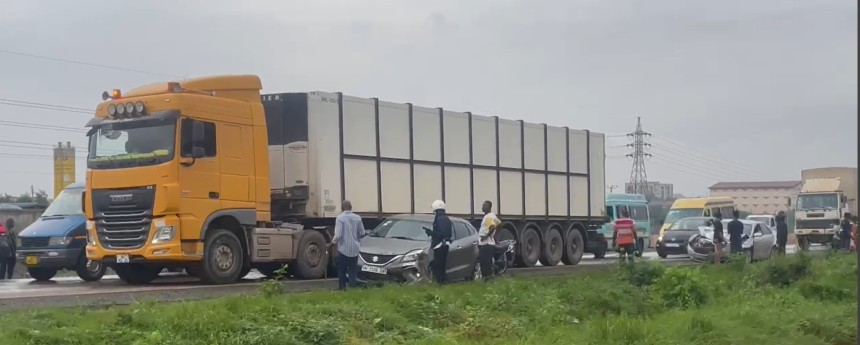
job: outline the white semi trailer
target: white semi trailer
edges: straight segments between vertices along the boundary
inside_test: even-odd
[[[527,267],[536,265],[577,264],[585,251],[601,258],[607,251],[606,241],[596,230],[608,220],[604,210],[605,160],[605,135],[600,133],[442,109],[430,108],[323,92],[268,94],[262,96],[268,134],[272,220],[299,224],[321,232],[328,240],[332,236],[333,220],[340,212],[341,199],[351,200],[354,212],[361,214],[370,228],[391,215],[409,213],[430,213],[433,200],[445,200],[449,214],[478,223],[482,217],[480,206],[485,199],[491,201],[502,223],[499,239],[517,239],[516,264]]]

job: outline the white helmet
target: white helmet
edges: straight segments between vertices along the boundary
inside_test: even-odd
[[[440,209],[444,210],[446,207],[446,206],[444,202],[440,200],[437,200],[433,202],[431,206],[432,211],[436,212],[435,211]]]

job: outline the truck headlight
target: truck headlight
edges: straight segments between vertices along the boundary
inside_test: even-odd
[[[169,242],[173,240],[175,233],[175,228],[172,226],[164,226],[157,229],[155,233],[151,242],[153,244],[160,244]]]
[[[86,232],[87,236],[87,244],[92,246],[96,245],[95,240],[94,238],[91,230],[89,230]]]
[[[404,256],[401,261],[404,262],[412,262],[417,261],[418,258],[422,252],[422,250],[415,250],[411,252],[410,252],[405,255]]]
[[[72,242],[73,238],[74,237],[50,237],[49,240],[49,246],[67,246]]]

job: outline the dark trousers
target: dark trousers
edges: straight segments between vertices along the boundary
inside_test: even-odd
[[[634,257],[636,249],[636,245],[634,244],[625,244],[621,245],[618,245],[619,253],[619,260],[624,261],[626,255],[626,260],[630,262],[634,261]]]
[[[0,260],[0,280],[5,279],[11,279],[13,278],[15,263],[15,257],[10,259],[4,259]]]
[[[738,254],[743,252],[743,241],[740,236],[734,236],[730,237],[730,248],[731,254]]]
[[[778,237],[777,241],[777,245],[779,253],[779,254],[784,255],[786,254],[787,237]]]
[[[448,246],[442,246],[433,250],[434,253],[433,262],[431,263],[436,281],[440,284],[447,284],[447,260],[449,248]]]
[[[479,258],[481,273],[485,280],[489,279],[494,275],[493,268],[493,257],[495,246],[491,245],[479,245]]]
[[[338,286],[339,290],[345,290],[348,284],[350,288],[356,287],[356,280],[358,268],[358,257],[349,257],[339,253],[337,258],[338,280]]]
[[[842,248],[847,251],[848,250],[850,250],[851,238],[850,236],[844,236],[841,238],[842,242]]]

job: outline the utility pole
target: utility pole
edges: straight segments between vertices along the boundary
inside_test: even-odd
[[[641,117],[637,117],[637,126],[634,132],[627,134],[629,138],[633,139],[633,143],[626,145],[634,150],[625,157],[632,158],[633,162],[629,183],[633,190],[627,192],[631,194],[648,194],[647,189],[647,175],[645,165],[645,157],[651,157],[651,154],[644,152],[652,146],[645,140],[650,138],[651,134],[642,130]]]
[[[609,190],[610,195],[612,192],[613,194],[614,189],[619,187],[616,185],[608,185],[606,186]]]

